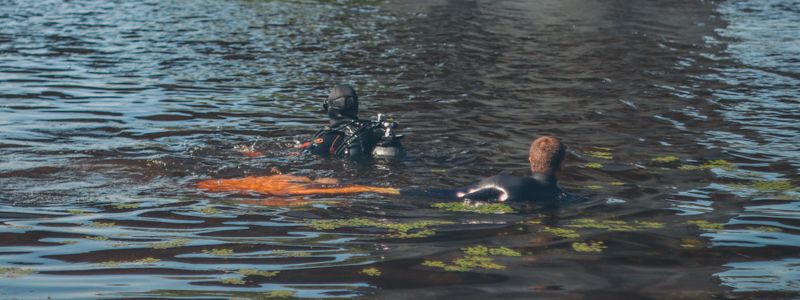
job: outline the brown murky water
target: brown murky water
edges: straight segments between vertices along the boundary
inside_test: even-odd
[[[504,1],[0,1],[0,299],[169,298],[480,298],[634,299],[645,298],[800,298],[800,175],[800,60],[800,1],[789,1]],[[558,134],[571,148],[561,183],[578,202],[557,210],[499,214],[448,211],[431,206],[437,199],[369,194],[282,199],[251,194],[206,194],[194,187],[199,180],[285,173],[382,186],[459,186],[503,170],[525,175],[527,144],[539,134]],[[359,165],[295,155],[290,147],[326,122],[318,109],[329,87],[342,82],[356,85],[362,96],[364,118],[384,111],[400,121],[410,156],[402,161]]]

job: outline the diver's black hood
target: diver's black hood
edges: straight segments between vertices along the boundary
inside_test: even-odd
[[[327,111],[329,116],[332,120],[348,118],[351,119],[357,119],[358,109],[358,97],[354,88],[348,85],[336,85],[331,91],[326,99],[323,103],[323,107]]]

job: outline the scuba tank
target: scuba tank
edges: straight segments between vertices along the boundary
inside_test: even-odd
[[[386,115],[382,114],[378,114],[376,122],[384,132],[380,140],[376,145],[372,152],[373,157],[380,158],[398,158],[404,156],[405,153],[399,140],[403,138],[403,135],[398,135],[394,133],[394,129],[398,127],[398,123],[388,119]]]

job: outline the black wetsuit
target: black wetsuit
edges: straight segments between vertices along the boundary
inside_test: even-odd
[[[370,156],[377,143],[381,141],[383,130],[378,122],[368,121],[362,121],[357,119],[347,118],[331,120],[331,125],[327,126],[315,133],[310,142],[305,148],[306,152],[326,157],[331,156],[343,156],[352,159],[360,159]]]
[[[476,183],[460,189],[456,190],[456,198],[463,200],[472,200],[498,202],[527,202],[552,203],[558,200],[562,193],[557,184],[557,179],[553,176],[548,176],[540,173],[536,173],[531,176],[517,176],[505,174],[501,174],[486,178]]]

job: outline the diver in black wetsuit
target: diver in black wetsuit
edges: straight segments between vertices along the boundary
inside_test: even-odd
[[[355,90],[350,85],[337,85],[331,91],[323,103],[323,108],[327,113],[330,120],[330,125],[323,128],[313,135],[311,141],[299,145],[305,152],[323,156],[340,156],[355,160],[371,157],[385,157],[389,158],[402,156],[404,152],[400,140],[403,135],[395,135],[393,130],[397,127],[397,123],[388,120],[383,114],[379,114],[377,120],[362,121],[358,119],[358,97]]]
[[[550,136],[543,136],[533,141],[529,151],[529,160],[532,172],[532,176],[517,176],[502,174],[486,178],[476,183],[457,190],[455,195],[458,199],[466,201],[523,202],[534,202],[547,205],[556,204],[563,194],[557,183],[556,175],[562,167],[566,152],[566,148],[557,138]]]

